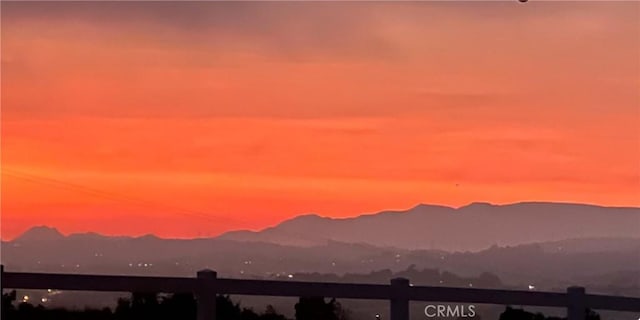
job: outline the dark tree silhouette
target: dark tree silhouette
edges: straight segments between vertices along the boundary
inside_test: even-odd
[[[15,311],[15,307],[13,304],[16,299],[17,294],[15,290],[10,291],[12,292],[6,293],[2,293],[2,298],[1,311],[0,318],[5,319],[9,317],[14,315]]]
[[[197,304],[192,294],[178,293],[180,294],[174,294],[170,297],[164,297],[161,303],[161,309],[162,313],[166,319],[196,319]]]
[[[301,297],[295,307],[295,316],[296,320],[347,320],[347,315],[345,311],[335,298],[332,299],[327,303],[323,297]]]
[[[134,293],[128,298],[118,299],[117,304],[114,310],[107,308],[101,309],[69,310],[60,308],[54,309],[47,309],[41,305],[35,306],[29,303],[21,303],[16,306],[16,290],[2,295],[2,320],[13,320],[196,320],[197,305],[196,300],[192,294],[183,294],[161,295],[154,293]],[[296,320],[348,320],[347,313],[334,298],[326,302],[324,298],[312,298],[301,298],[295,306],[296,314]],[[250,309],[242,308],[239,303],[234,303],[228,295],[218,295],[216,299],[216,315],[218,319],[229,320],[289,320],[284,316],[280,314],[270,305],[266,307],[264,313],[259,314]]]
[[[284,316],[280,314],[278,314],[274,307],[272,305],[268,305],[265,311],[262,315],[261,320],[286,320],[288,319]]]
[[[2,319],[13,320],[196,320],[197,307],[195,298],[190,294],[159,295],[154,293],[133,293],[130,298],[120,298],[113,312],[108,308],[100,310],[88,309],[83,310],[47,309],[40,305],[34,306],[28,303],[21,303],[15,308],[16,291],[2,295]],[[216,296],[217,305],[216,314],[218,319],[231,320],[288,320],[283,316],[279,314],[269,305],[264,314],[259,315],[250,309],[241,308],[239,304],[232,302],[229,296]]]
[[[113,320],[111,311],[107,308],[100,310],[93,309],[77,310],[68,310],[59,308],[55,309],[46,309],[41,306],[34,306],[28,303],[21,303],[16,307],[14,303],[16,300],[16,292],[15,290],[8,293],[2,294],[2,310],[1,318],[11,320]]]
[[[567,318],[551,317],[546,317],[541,313],[535,313],[528,312],[522,309],[517,309],[507,306],[505,311],[501,314],[499,320],[563,320]],[[600,316],[595,312],[591,310],[587,310],[587,315],[586,320],[600,320]]]

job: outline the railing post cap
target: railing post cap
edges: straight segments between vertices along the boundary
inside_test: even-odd
[[[584,287],[576,286],[571,286],[567,288],[567,293],[572,294],[585,294],[586,290]]]
[[[217,278],[217,272],[209,269],[205,269],[197,272],[197,278]]]

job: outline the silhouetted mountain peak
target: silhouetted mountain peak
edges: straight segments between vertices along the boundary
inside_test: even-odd
[[[157,236],[153,234],[147,234],[140,236],[135,238],[135,239],[144,240],[159,240],[161,239]]]
[[[333,220],[330,218],[320,216],[317,214],[309,213],[311,214],[306,214],[300,215],[290,219],[284,221],[279,224],[278,223],[278,227],[285,226],[293,226],[302,224],[317,223]]]
[[[310,213],[306,214],[303,214],[295,217],[287,221],[296,220],[308,220],[312,221],[315,220],[328,219],[326,218],[314,213]]]
[[[83,233],[76,233],[70,234],[66,237],[71,239],[94,240],[98,240],[107,239],[112,238],[95,232],[94,232],[87,232]]]
[[[437,209],[451,209],[451,207],[449,207],[441,205],[429,204],[425,203],[421,203],[413,207],[406,211],[424,210]]]
[[[443,212],[454,211],[455,209],[451,207],[448,206],[432,204],[421,203],[405,211],[401,211],[400,213],[428,213]]]
[[[28,230],[15,239],[13,241],[53,241],[57,240],[64,239],[64,235],[59,232],[56,228],[45,226],[37,226]]]
[[[480,208],[491,208],[499,206],[500,205],[495,205],[491,203],[487,202],[473,202],[469,204],[460,208],[461,209]]]
[[[583,204],[544,202],[526,202],[507,204],[493,204],[485,202],[474,202],[462,207],[456,208],[444,206],[421,204],[407,210],[391,210],[345,218],[328,218],[313,214],[302,215],[285,221],[273,227],[256,232],[226,233],[223,238],[228,240],[259,241],[289,245],[311,246],[325,244],[328,240],[349,243],[365,243],[379,246],[416,249],[435,248],[446,250],[480,250],[495,245],[516,245],[537,242],[556,241],[570,238],[625,237],[635,237],[639,236],[637,227],[640,216],[640,208],[601,207]],[[585,223],[576,224],[576,218]],[[537,230],[534,232],[523,232],[523,230]]]

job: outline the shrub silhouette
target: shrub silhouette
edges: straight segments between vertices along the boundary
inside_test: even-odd
[[[100,309],[70,310],[61,308],[49,309],[42,306],[35,306],[29,303],[21,303],[16,307],[14,303],[16,299],[16,292],[12,291],[2,295],[2,319],[13,320],[195,320],[197,309],[196,301],[192,294],[183,294],[161,295],[154,293],[133,293],[130,298],[124,298],[118,299],[117,304],[114,310],[108,308]],[[258,314],[251,309],[243,308],[237,303],[233,303],[229,296],[216,296],[217,305],[216,312],[217,319],[230,320],[288,320],[282,315],[278,314],[272,306],[268,306],[263,314]]]
[[[337,302],[335,298],[331,300],[327,303],[323,297],[301,297],[295,307],[295,320],[347,320],[347,316],[341,305]]]
[[[546,317],[541,313],[535,313],[528,312],[522,309],[518,309],[507,306],[505,311],[501,314],[499,320],[563,320],[567,318],[551,317]],[[595,312],[591,310],[587,310],[587,315],[586,320],[600,320],[600,316]]]

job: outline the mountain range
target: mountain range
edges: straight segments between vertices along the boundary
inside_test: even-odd
[[[525,288],[531,283],[541,290],[564,290],[567,286],[577,284],[587,287],[589,292],[638,296],[640,285],[638,274],[640,267],[640,209],[557,203],[520,203],[508,205],[495,205],[476,203],[460,208],[426,205],[420,205],[405,211],[388,211],[351,218],[336,219],[310,215],[303,215],[263,230],[230,232],[214,238],[186,239],[164,239],[153,235],[137,236],[108,236],[92,233],[61,234],[56,228],[41,226],[32,228],[15,239],[2,242],[1,262],[9,271],[184,276],[192,276],[204,268],[214,269],[223,277],[337,281],[388,282],[384,275],[405,270],[440,270],[442,275],[451,272],[461,277],[476,278],[488,272],[498,277],[505,288]],[[73,295],[64,301],[80,301],[81,296]]]
[[[484,249],[494,245],[515,245],[578,238],[627,237],[632,238],[640,237],[640,207],[609,207],[571,203],[523,202],[506,205],[494,205],[487,203],[475,203],[459,208],[422,204],[405,211],[386,211],[349,218],[329,218],[312,214],[299,216],[260,231],[233,231],[220,235],[219,239],[240,241],[263,242],[297,246],[307,246],[320,245],[329,241],[336,241],[348,243],[364,243],[377,246],[410,249],[434,249],[450,251],[475,251]]]
[[[522,202],[508,205],[494,205],[487,203],[474,203],[458,208],[422,204],[403,211],[387,211],[348,218],[329,218],[313,214],[301,215],[259,231],[240,230],[227,232],[212,239],[239,242],[254,242],[303,247],[320,246],[332,242],[363,244],[379,247],[389,247],[405,249],[428,249],[448,251],[478,251],[495,245],[505,246],[573,239],[596,238],[640,238],[640,207],[608,207],[583,204],[539,202]],[[36,241],[53,241],[65,237],[54,228],[34,227],[16,238],[13,242]],[[73,238],[89,239],[103,237],[96,233],[69,234]],[[143,237],[156,237],[150,234]]]

